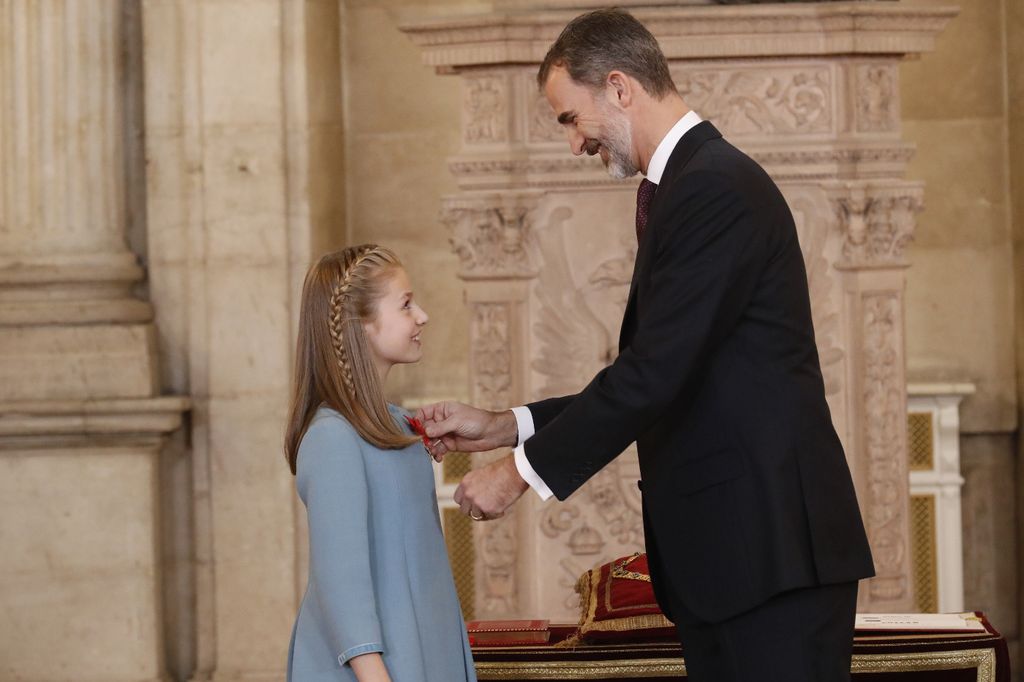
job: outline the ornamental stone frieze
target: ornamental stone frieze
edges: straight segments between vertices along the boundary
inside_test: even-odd
[[[625,0],[661,43],[676,85],[687,104],[772,174],[792,208],[806,265],[816,337],[829,406],[847,452],[880,576],[861,590],[860,610],[902,611],[913,605],[908,537],[903,316],[904,270],[924,187],[903,177],[914,148],[900,137],[899,61],[933,48],[935,37],[958,10],[873,2],[654,5]],[[470,393],[491,409],[578,391],[615,356],[617,335],[635,256],[632,234],[635,182],[611,180],[597,158],[571,155],[562,131],[535,81],[537,66],[565,23],[595,4],[571,0],[543,10],[532,0],[501,0],[490,14],[424,20],[402,28],[438,73],[459,77],[463,91],[461,144],[448,161],[461,193],[442,199],[442,215],[450,228],[471,313]],[[478,571],[491,571],[490,597],[478,589],[476,610],[489,616],[575,618],[573,585],[579,572],[642,547],[635,448],[631,447],[563,504],[527,497],[516,506],[514,527],[477,536]],[[501,586],[514,585],[515,600],[500,597]]]

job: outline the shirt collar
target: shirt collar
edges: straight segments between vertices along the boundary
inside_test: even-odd
[[[691,110],[687,113],[674,125],[660,142],[650,160],[646,177],[650,181],[656,184],[660,183],[664,171],[672,152],[683,135],[703,120],[695,112]]]

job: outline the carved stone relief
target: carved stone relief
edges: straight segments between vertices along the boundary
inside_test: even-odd
[[[923,207],[921,186],[914,183],[894,181],[883,187],[865,184],[850,183],[834,186],[830,189],[830,196],[843,231],[844,240],[842,250],[844,268],[862,265],[905,265],[905,247],[912,239],[916,221],[916,215]]]
[[[472,308],[471,337],[472,369],[474,380],[474,398],[480,406],[489,409],[502,409],[511,405],[512,367],[510,347],[510,304],[502,303],[477,303]]]
[[[688,105],[732,136],[776,134],[805,134],[831,132],[835,121],[832,102],[833,72],[831,67],[822,65],[789,68],[774,66],[708,67],[675,66],[672,70],[673,78],[680,93]]]
[[[536,344],[531,364],[535,399],[574,393],[582,389],[597,372],[611,362],[617,353],[618,329],[627,298],[635,255],[635,238],[624,230],[621,242],[612,242],[613,248],[594,249],[604,255],[591,259],[580,254],[579,234],[565,229],[570,210],[552,211],[545,227],[537,233],[538,246],[545,259],[535,286],[531,332]],[[644,548],[640,493],[636,484],[640,475],[636,447],[632,445],[571,496],[566,503],[546,503],[536,522],[545,546],[553,555],[568,553],[560,562],[562,573],[558,583],[541,586],[545,595],[565,609],[558,617],[574,618],[578,604],[573,588],[580,574],[596,565]],[[576,216],[577,222],[589,222],[591,216]]]
[[[480,617],[501,617],[515,612],[518,604],[516,566],[517,547],[516,514],[510,514],[498,520],[476,525],[478,538],[479,556],[478,564],[484,570],[477,572],[483,584],[477,592],[483,596],[476,606]]]
[[[559,142],[565,140],[565,135],[556,119],[555,114],[543,93],[538,90],[534,81],[531,76],[526,83],[527,93],[533,93],[531,97],[526,97],[529,104],[527,112],[528,130],[528,141],[532,143]]]
[[[906,555],[906,539],[903,532],[907,478],[903,453],[905,449],[905,411],[901,340],[898,328],[902,325],[899,296],[893,293],[867,295],[863,297],[863,333],[865,370],[863,396],[865,422],[868,486],[866,515],[868,520],[867,529],[875,561],[877,577],[869,583],[870,594],[876,599],[890,601],[905,598],[908,587],[904,566]]]
[[[899,120],[896,67],[890,64],[866,64],[856,66],[856,116],[857,130],[861,132],[884,132],[898,129]]]
[[[818,189],[804,189],[786,188],[784,192],[793,213],[806,268],[815,336],[827,396],[834,415],[840,412],[835,409],[835,397],[842,392],[845,369],[845,353],[840,344],[840,318],[835,291],[834,273],[826,254],[826,245],[829,234],[827,227],[829,223],[828,206]],[[821,197],[821,201],[814,201],[815,196]]]
[[[496,195],[470,198],[450,197],[443,201],[441,218],[449,227],[453,235],[450,240],[454,251],[459,256],[462,268],[460,275],[468,279],[480,278],[529,277],[535,272],[531,256],[532,250],[530,242],[532,225],[531,213],[536,205],[537,197],[532,195]]]
[[[503,74],[467,78],[464,82],[464,124],[463,129],[465,143],[472,144],[505,142],[508,138],[509,116],[509,97],[507,77]]]

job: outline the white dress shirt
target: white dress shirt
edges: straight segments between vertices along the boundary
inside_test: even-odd
[[[548,486],[535,471],[526,457],[524,443],[535,434],[535,426],[532,415],[528,407],[520,406],[512,409],[516,419],[518,430],[518,440],[514,453],[515,464],[520,475],[543,500],[549,499],[553,494]],[[703,120],[693,111],[689,111],[672,127],[658,145],[648,164],[647,179],[656,184],[660,184],[665,168],[674,149],[684,134]]]

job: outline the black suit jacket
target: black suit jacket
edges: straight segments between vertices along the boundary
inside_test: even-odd
[[[827,405],[813,330],[805,267],[792,215],[780,191],[759,165],[725,141],[711,124],[704,121],[686,133],[674,149],[650,208],[648,224],[638,251],[616,361],[600,372],[580,394],[529,404],[538,431],[525,445],[526,458],[561,501],[636,440],[640,462],[646,543],[656,595],[663,610],[671,617],[671,604],[679,602],[701,621],[717,622],[743,612],[788,589],[856,580],[873,575],[873,565],[849,469]]]

